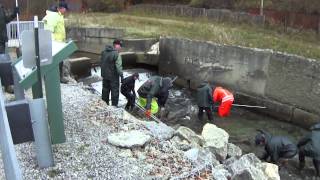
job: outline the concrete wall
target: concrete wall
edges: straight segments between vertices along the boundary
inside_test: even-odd
[[[122,39],[124,44],[123,51],[144,52],[148,51],[150,47],[158,41],[157,39],[131,39],[125,38],[125,32],[123,29],[109,28],[89,28],[71,27],[67,27],[67,37],[72,39],[76,41],[79,51],[82,51],[96,54],[100,54],[103,49],[104,49],[106,45],[112,45],[113,40],[117,38],[118,39]]]
[[[158,62],[158,55],[149,54],[145,53],[150,50],[151,46],[158,42],[158,39],[125,39],[125,32],[123,29],[105,28],[87,28],[71,27],[67,27],[67,37],[73,39],[76,43],[79,49],[77,53],[79,56],[83,56],[90,57],[91,64],[96,65],[100,63],[100,53],[104,50],[106,45],[112,45],[113,39],[117,38],[122,40],[124,45],[121,51],[124,66],[128,66],[139,63],[153,66],[157,66]]]
[[[236,101],[239,103],[250,103],[254,105],[264,105],[269,108],[262,111],[265,113],[283,120],[307,127],[319,120],[320,108],[320,68],[320,61],[305,58],[281,53],[268,50],[254,49],[241,47],[221,45],[209,42],[193,41],[185,39],[167,38],[160,39],[160,53],[159,70],[161,74],[176,74],[181,78],[177,83],[194,88],[202,81],[205,80],[215,84],[224,86],[233,90],[237,96]]]
[[[142,5],[137,5],[130,7],[129,11],[134,11],[136,10],[160,14],[161,15],[168,15],[194,17],[203,17],[214,20],[222,21],[243,22],[254,24],[263,25],[264,23],[264,16],[256,15],[249,14],[244,12],[233,12],[229,10],[223,9],[212,9],[198,8],[194,8],[186,6],[172,6],[160,5],[144,4],[140,4]]]
[[[106,44],[112,44],[114,38],[123,38],[125,33],[123,29],[103,28],[88,28],[72,27],[68,27],[66,31],[67,31],[67,37],[72,39],[76,41],[79,51],[85,51],[87,52],[100,54],[101,52],[104,48]]]

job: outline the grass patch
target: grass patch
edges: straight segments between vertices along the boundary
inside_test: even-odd
[[[134,38],[159,38],[159,36],[171,36],[199,40],[210,41],[222,44],[233,45],[237,45],[256,48],[271,49],[278,51],[294,54],[316,59],[320,59],[320,50],[319,35],[311,31],[294,31],[284,34],[280,28],[270,27],[263,27],[244,24],[235,24],[224,22],[217,22],[203,18],[193,18],[169,16],[162,16],[148,12],[133,12],[130,14],[110,14],[100,13],[78,14],[70,14],[66,22],[68,26],[95,27],[108,27],[121,28],[125,29],[127,37]]]

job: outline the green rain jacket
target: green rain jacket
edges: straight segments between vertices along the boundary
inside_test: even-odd
[[[107,45],[105,49],[102,53],[101,60],[101,75],[103,79],[109,80],[113,80],[118,79],[119,81],[119,76],[121,76],[123,75],[122,66],[122,60],[120,55],[119,55],[117,50],[116,50],[111,46]]]
[[[309,133],[303,138],[299,141],[298,146],[299,148],[303,148],[304,152],[305,150],[306,155],[315,159],[320,160],[320,123],[318,124],[317,124],[312,127],[311,128],[311,132]]]

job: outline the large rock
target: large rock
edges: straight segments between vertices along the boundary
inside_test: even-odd
[[[192,147],[188,141],[181,139],[179,136],[175,136],[170,140],[173,145],[178,149],[184,151],[186,151],[192,148]]]
[[[176,95],[177,93],[176,93],[169,95],[173,96],[171,99],[170,97],[166,103],[166,109],[164,114],[166,114],[166,118],[168,121],[172,121],[180,119],[190,115],[191,113],[192,103],[190,99],[180,96],[177,97]],[[177,91],[180,93],[182,92]]]
[[[274,164],[270,163],[267,163],[265,162],[261,164],[261,168],[268,180],[280,180],[279,172],[278,170],[278,166]]]
[[[184,157],[189,160],[193,162],[198,165],[212,165],[214,166],[219,165],[219,162],[217,161],[215,156],[209,150],[205,149],[192,148],[184,153]]]
[[[174,134],[175,130],[172,128],[163,123],[159,123],[151,121],[152,122],[145,122],[145,125],[146,127],[151,133],[154,137],[162,141],[164,141],[170,139],[171,139]]]
[[[176,130],[175,134],[180,137],[180,138],[185,140],[189,142],[192,145],[190,146],[197,147],[202,146],[203,142],[203,141],[202,137],[198,135],[193,131],[190,129],[186,127],[185,127],[182,126],[178,128],[178,130]]]
[[[208,147],[212,153],[214,153],[218,160],[221,161],[225,160],[225,159],[227,155],[227,147],[228,143],[229,135],[226,131],[220,128],[219,128],[213,124],[207,123],[204,127],[202,132],[202,136],[204,140],[204,147]]]
[[[267,179],[264,175],[262,171],[256,168],[252,167],[253,168],[245,168],[238,171],[233,175],[231,179],[234,180],[267,180]]]
[[[231,174],[225,169],[224,170],[223,165],[219,165],[215,167],[212,170],[212,175],[214,180],[229,180],[231,178]]]
[[[110,134],[107,139],[109,143],[115,146],[123,147],[127,148],[143,146],[146,143],[150,141],[151,137],[151,136],[139,131],[135,130],[132,131],[116,133]]]
[[[230,157],[240,157],[242,154],[242,150],[240,149],[241,148],[231,143],[228,143],[227,148],[227,156]]]
[[[261,161],[252,153],[251,153],[243,156],[239,159],[235,161],[230,161],[233,163],[229,163],[226,168],[228,169],[228,170],[232,175],[232,179],[240,180],[244,179],[249,180],[265,180],[267,179],[264,173],[261,169]]]
[[[132,151],[130,149],[127,149],[123,150],[117,155],[124,158],[128,158],[133,156]]]
[[[174,111],[170,111],[167,116],[167,118],[170,122],[170,120],[182,118],[188,115],[187,111],[185,110],[187,109],[182,108]]]

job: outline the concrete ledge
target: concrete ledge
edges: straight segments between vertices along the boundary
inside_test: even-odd
[[[309,128],[313,125],[320,122],[320,118],[319,115],[314,114],[297,108],[295,108],[293,112],[292,123],[295,124],[304,128]]]
[[[68,27],[66,28],[67,36],[69,37],[73,37],[73,39],[82,40],[87,37],[91,37],[108,38],[119,38],[123,37],[125,33],[124,29],[112,28],[91,28],[73,27]]]
[[[278,119],[282,121],[291,122],[292,120],[293,113],[294,107],[286,104],[284,104],[274,101],[260,97],[256,97],[241,93],[235,93],[235,103],[242,104],[254,105],[259,106],[264,106],[268,108],[264,109],[255,109],[256,112],[262,113],[267,115]]]
[[[255,105],[268,107],[265,109],[255,109],[255,111],[275,118],[282,121],[289,122],[296,125],[307,129],[311,127],[313,125],[320,122],[320,116],[314,113],[308,112],[290,105],[259,97],[255,97],[248,95],[240,93],[235,93],[235,97],[236,103],[242,104]]]
[[[91,75],[91,67],[92,67],[91,63],[91,59],[86,57],[81,57],[83,58],[77,58],[69,59],[69,66],[70,72],[74,75],[75,79],[77,79],[89,76]]]
[[[148,39],[123,39],[124,48],[123,46],[124,51],[132,51],[147,52],[153,44],[157,43],[159,40],[157,39],[152,38]]]

